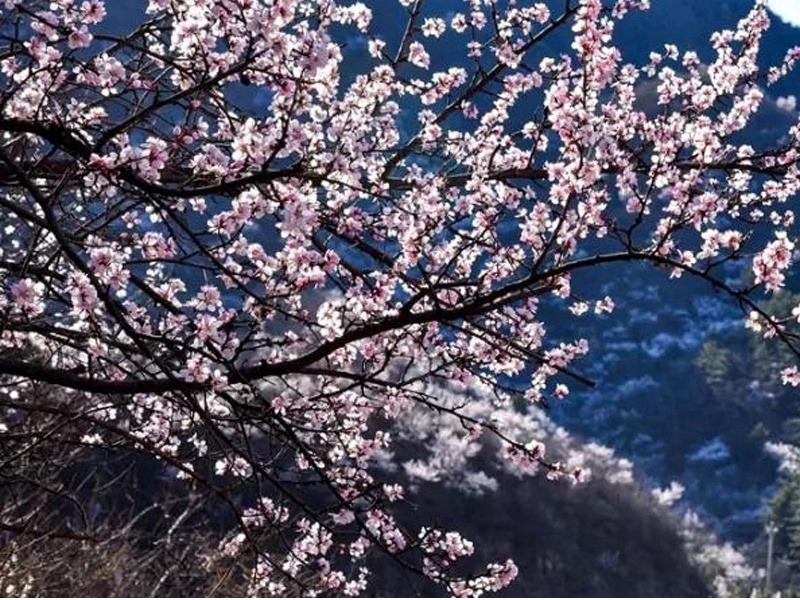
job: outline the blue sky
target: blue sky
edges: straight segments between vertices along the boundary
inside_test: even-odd
[[[768,5],[770,9],[785,21],[793,25],[800,27],[800,0],[769,0]]]

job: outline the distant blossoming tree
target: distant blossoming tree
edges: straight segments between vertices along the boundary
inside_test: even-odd
[[[568,384],[587,383],[571,363],[588,352],[587,341],[548,339],[540,305],[564,306],[574,319],[614,310],[611,297],[577,297],[570,285],[601,264],[640,262],[707,280],[743,307],[749,327],[779,338],[797,355],[786,323],[800,314],[772,315],[759,308],[757,293],[780,291],[793,261],[795,218],[787,203],[800,190],[800,127],[766,148],[747,145],[746,126],[764,104],[764,88],[785,76],[800,56],[794,48],[781,65],[758,65],[759,43],[770,22],[763,0],[732,30],[713,34],[714,61],[704,65],[694,51],[668,46],[640,65],[626,63],[613,41],[614,27],[629,11],[647,9],[648,0],[466,0],[448,14],[437,1],[399,0],[408,17],[403,32],[378,31],[371,12],[386,9],[391,1],[307,0],[149,0],[146,19],[122,35],[105,34],[102,22],[115,3],[98,0],[0,0],[0,441],[12,461],[43,444],[108,448],[152,456],[227,512],[235,525],[225,536],[221,551],[248,566],[252,594],[361,594],[370,580],[364,557],[377,553],[442,584],[454,595],[476,595],[504,588],[518,571],[511,559],[475,568],[472,544],[455,532],[407,527],[398,515],[406,492],[391,472],[375,466],[393,450],[393,422],[413,409],[446,415],[463,447],[492,438],[502,460],[525,472],[542,471],[552,478],[581,476],[579,467],[553,459],[538,439],[520,439],[514,423],[439,397],[436,385],[460,386],[491,400],[499,410],[568,395]],[[753,270],[751,280],[740,285],[724,278],[723,268],[738,260]],[[778,366],[786,383],[800,384],[797,365]],[[656,90],[656,108],[646,111],[639,103],[643,89]],[[565,51],[554,57],[542,52],[544,42]],[[342,44],[359,36],[365,43],[352,49]]]

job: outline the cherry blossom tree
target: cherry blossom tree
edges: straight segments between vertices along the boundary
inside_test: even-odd
[[[96,0],[3,0],[0,4],[0,275],[0,440],[18,456],[41,444],[108,448],[157,458],[173,476],[204,490],[232,519],[220,551],[247,566],[251,594],[361,594],[370,582],[365,556],[378,554],[442,584],[454,595],[478,595],[503,589],[518,571],[509,556],[478,569],[470,560],[474,545],[454,531],[407,528],[399,514],[408,492],[380,463],[392,453],[395,420],[416,410],[461,424],[452,451],[491,439],[499,459],[526,473],[542,472],[551,478],[581,478],[580,466],[551,457],[540,440],[519,437],[526,429],[470,405],[475,394],[506,415],[590,383],[573,363],[589,351],[587,341],[549,338],[542,306],[565,309],[573,320],[613,311],[613,298],[579,296],[571,286],[602,265],[637,262],[706,281],[743,308],[748,327],[780,340],[800,357],[787,323],[800,313],[771,315],[758,304],[762,294],[780,291],[792,266],[795,241],[790,200],[799,189],[800,127],[766,148],[747,143],[747,125],[765,104],[765,89],[790,73],[800,49],[790,49],[781,65],[759,64],[759,46],[770,20],[762,0],[733,29],[712,35],[713,61],[704,64],[694,50],[667,45],[643,64],[628,63],[614,44],[614,29],[629,12],[647,9],[648,0],[464,0],[454,14],[432,0],[398,0],[408,17],[401,37],[373,25],[372,13],[387,5],[340,0],[149,0],[146,19],[121,36],[108,34],[102,23],[115,4]],[[723,273],[729,264],[748,266],[751,281],[732,283]],[[465,389],[463,404],[442,400],[443,385]],[[786,384],[800,385],[798,365],[779,365]],[[655,109],[645,110],[641,98],[655,89]],[[261,94],[262,106],[243,100]]]

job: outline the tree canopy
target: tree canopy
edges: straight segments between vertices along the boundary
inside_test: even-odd
[[[748,137],[748,125],[766,106],[765,90],[789,74],[800,54],[792,47],[780,64],[761,64],[758,50],[770,21],[764,1],[710,40],[713,61],[702,62],[696,49],[666,45],[641,64],[628,63],[614,43],[615,27],[632,12],[648,9],[648,0],[525,2],[513,0],[466,0],[454,14],[424,0],[398,0],[407,23],[398,36],[372,18],[385,4],[328,0],[149,0],[146,19],[118,35],[102,27],[114,4],[95,0],[5,0],[0,9],[0,434],[12,483],[15,463],[43,445],[58,447],[66,467],[77,449],[122,451],[154,458],[188,490],[226,516],[225,554],[249,565],[249,592],[272,595],[306,592],[359,595],[369,583],[365,555],[378,552],[462,596],[503,589],[518,573],[510,556],[480,567],[470,561],[474,544],[456,532],[404,523],[401,508],[411,497],[391,467],[400,422],[439,417],[459,424],[419,444],[459,457],[481,442],[518,474],[544,473],[550,479],[582,479],[582,465],[553,455],[527,425],[525,407],[567,397],[571,387],[593,384],[575,363],[589,351],[587,340],[548,336],[549,311],[585,320],[614,310],[614,299],[580,286],[602,265],[637,263],[706,282],[743,309],[747,327],[786,346],[772,373],[785,384],[799,385],[797,334],[787,324],[800,318],[800,306],[764,305],[760,299],[783,288],[795,257],[793,198],[800,187],[800,127],[765,145]],[[435,461],[405,463],[435,479]],[[749,278],[730,278],[730,265],[747,268]],[[27,519],[24,501],[10,515]]]

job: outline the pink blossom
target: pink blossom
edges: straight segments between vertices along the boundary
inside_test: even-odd
[[[30,279],[21,279],[12,284],[10,288],[11,300],[19,311],[30,318],[36,317],[44,312],[45,306],[43,299],[45,288],[44,284]]]
[[[444,20],[440,18],[426,18],[421,27],[421,30],[424,36],[438,38],[444,33],[446,26]]]
[[[409,47],[409,55],[408,60],[413,64],[424,69],[428,69],[430,65],[430,57],[424,47],[420,42],[412,42]]]

